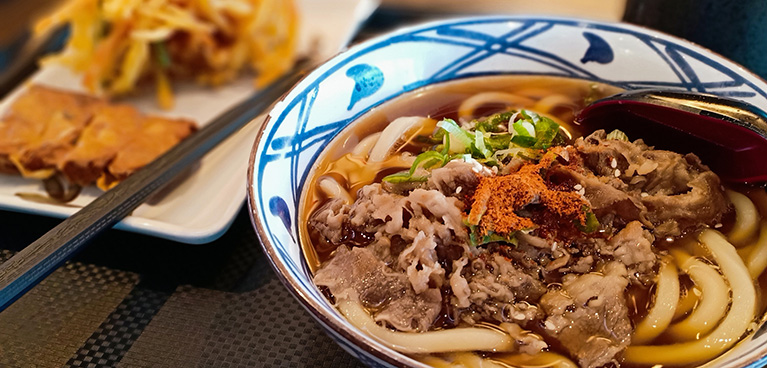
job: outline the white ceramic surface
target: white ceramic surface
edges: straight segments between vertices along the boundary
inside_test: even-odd
[[[740,99],[767,109],[767,84],[739,66],[706,50],[674,37],[630,25],[570,19],[520,16],[455,19],[403,29],[356,46],[330,60],[302,81],[272,110],[253,150],[249,170],[249,203],[254,224],[264,248],[281,278],[306,308],[342,347],[370,366],[423,366],[413,360],[395,352],[351,327],[324,297],[312,282],[298,243],[297,209],[305,178],[320,151],[346,126],[370,109],[407,91],[434,83],[472,76],[500,74],[534,74],[564,76],[604,82],[628,89],[657,87],[706,92]],[[736,346],[734,351],[713,363],[717,367],[762,366],[765,362],[767,336],[761,335]]]
[[[265,117],[260,116],[204,157],[189,175],[175,183],[173,190],[167,190],[136,209],[133,214],[117,224],[115,228],[194,244],[207,243],[221,236],[232,222],[246,197],[244,184],[249,152],[256,134]],[[370,15],[377,5],[378,0],[301,0],[297,2],[302,23],[299,39],[299,51],[316,57],[320,62],[342,50],[361,23]],[[128,103],[147,113],[190,118],[202,126],[247,97],[254,91],[251,76],[244,76],[230,84],[214,89],[188,83],[175,86],[176,100],[174,108],[168,111],[157,108],[152,86],[121,102]],[[65,206],[34,202],[20,198],[17,193],[45,194],[41,181],[0,174],[0,209],[64,218],[70,216],[102,193],[97,187],[88,187],[73,201]],[[15,97],[31,83],[84,92],[80,84],[80,76],[61,66],[47,65],[0,102],[0,116],[4,113]]]

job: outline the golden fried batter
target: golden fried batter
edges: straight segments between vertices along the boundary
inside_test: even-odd
[[[109,164],[126,144],[141,134],[140,128],[143,117],[137,110],[130,106],[124,105],[104,105],[98,108],[91,121],[83,131],[74,148],[61,157],[58,165],[59,169],[69,181],[82,186],[94,183],[106,170]]]
[[[20,172],[26,176],[45,177],[51,175],[60,156],[70,150],[85,126],[92,118],[94,107],[103,103],[100,99],[80,94],[68,93],[45,87],[33,85],[10,106],[9,111],[0,121],[0,171],[12,173]]]
[[[108,170],[97,183],[103,189],[107,189],[114,185],[159,156],[196,130],[194,123],[190,121],[150,117],[143,118],[138,130],[141,134],[134,134],[133,139],[127,141],[108,166]]]
[[[163,153],[196,130],[194,122],[182,119],[170,119],[144,115],[131,106],[122,104],[110,104],[102,99],[40,86],[32,86],[14,101],[6,115],[0,121],[0,172],[19,173],[27,177],[46,178],[60,172],[72,183],[84,186],[97,182],[102,189],[108,189]]]

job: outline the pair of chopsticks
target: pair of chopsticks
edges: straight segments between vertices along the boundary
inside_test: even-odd
[[[37,240],[0,265],[0,312],[84,247],[88,241],[104,230],[108,229],[128,215],[147,198],[201,158],[225,139],[264,112],[306,74],[310,66],[309,60],[298,61],[288,73],[218,117],[153,161],[133,174],[49,231]]]

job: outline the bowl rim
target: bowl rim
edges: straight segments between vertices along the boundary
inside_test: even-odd
[[[594,26],[613,27],[617,30],[627,31],[682,45],[694,52],[718,62],[729,69],[738,71],[748,76],[746,83],[755,90],[762,91],[762,96],[767,97],[767,79],[762,78],[740,64],[703,46],[676,36],[636,24],[570,17],[537,15],[476,15],[447,18],[422,22],[398,28],[354,44],[320,63],[307,73],[277,100],[259,128],[250,153],[247,174],[247,201],[249,217],[262,248],[279,279],[299,302],[329,334],[334,334],[345,341],[345,345],[334,339],[345,350],[356,348],[368,352],[378,359],[396,367],[427,367],[429,366],[394,350],[352,326],[337,310],[330,316],[322,312],[321,304],[305,292],[286,267],[271,241],[264,226],[264,222],[259,213],[255,193],[256,164],[260,152],[258,148],[270,123],[284,118],[285,104],[288,97],[300,88],[305,88],[304,81],[318,79],[323,68],[353,57],[370,46],[375,45],[392,37],[447,24],[457,25],[504,20],[512,21],[533,20],[567,22],[582,29],[588,29]],[[767,344],[759,344],[722,367],[755,367],[767,361]],[[355,121],[369,110],[411,91],[404,90],[387,97],[364,109],[350,121]],[[305,271],[309,271],[302,256],[302,266]],[[757,81],[766,86],[757,86],[752,81]],[[303,182],[299,190],[303,199]],[[294,205],[300,207],[301,200]],[[451,82],[447,80],[438,83]]]

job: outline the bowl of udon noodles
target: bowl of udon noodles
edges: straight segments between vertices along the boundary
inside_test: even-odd
[[[767,363],[767,336],[761,333],[767,305],[767,194],[762,186],[724,183],[696,153],[653,146],[657,138],[636,130],[586,131],[573,120],[585,105],[620,91],[645,88],[691,91],[731,97],[764,108],[767,104],[767,84],[745,69],[701,47],[667,35],[632,25],[547,17],[497,16],[445,20],[406,28],[357,44],[316,68],[275,105],[253,148],[248,179],[250,212],[256,232],[278,276],[333,340],[362,362],[372,367],[757,367]]]

